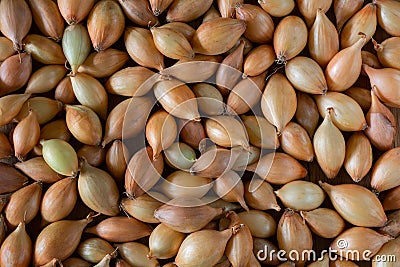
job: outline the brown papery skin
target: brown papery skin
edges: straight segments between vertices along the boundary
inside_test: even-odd
[[[234,18],[235,16],[235,4],[243,4],[244,2],[244,0],[217,0],[218,8],[219,12],[223,18]]]
[[[261,109],[264,116],[267,120],[277,128],[278,135],[282,132],[285,127],[293,117],[295,115],[297,107],[297,99],[295,91],[293,87],[286,77],[283,74],[277,73],[270,77],[264,90],[263,95],[261,99]]]
[[[284,63],[294,57],[298,55],[305,47],[307,43],[308,35],[308,31],[306,26],[304,22],[300,17],[294,16],[287,16],[280,21],[275,30],[273,38],[273,44],[278,63]]]
[[[276,128],[265,119],[265,118],[257,116],[247,116],[243,115],[241,118],[245,126],[248,137],[249,135],[249,140],[251,144],[257,147],[265,149],[275,149],[279,147],[280,143],[278,137],[276,133]]]
[[[16,91],[24,86],[28,81],[31,75],[32,71],[32,59],[31,55],[25,52],[26,53],[21,53],[17,55],[14,55],[8,58],[1,64],[0,69],[0,96]]]
[[[246,23],[242,21],[228,18],[218,18],[213,20],[208,21],[200,25],[200,26],[196,31],[191,42],[194,52],[207,55],[215,55],[219,54],[224,53],[233,47],[240,37],[246,30]]]
[[[25,51],[31,54],[33,59],[41,63],[46,64],[65,64],[66,59],[64,55],[62,50],[61,45],[43,36],[35,34],[30,34],[23,40],[24,46]]]
[[[31,109],[36,114],[38,122],[41,125],[50,121],[61,111],[63,107],[62,103],[56,100],[50,98],[44,97],[34,97],[26,101],[22,107],[21,111],[19,113],[15,118],[15,120],[20,121],[27,117]]]
[[[94,49],[98,52],[105,50],[115,43],[120,37],[124,31],[125,25],[125,18],[120,6],[117,2],[108,0],[99,1],[94,7],[89,15],[87,24],[88,32],[92,42]]]
[[[362,227],[353,227],[341,233],[331,244],[332,249],[337,250],[336,254],[341,255],[347,255],[344,257],[350,260],[357,260],[357,256],[347,252],[352,250],[360,251],[364,251],[368,250],[372,252],[367,257],[369,258],[376,254],[384,244],[393,239],[394,238],[386,235],[382,235],[375,231],[371,229]],[[339,248],[340,240],[345,240],[348,245],[344,248]]]
[[[385,256],[383,255],[392,255],[392,259],[394,255],[395,259],[396,258],[400,257],[400,238],[396,238],[396,239],[390,241],[382,246],[378,253],[374,256],[374,260],[372,264],[372,267],[378,267],[385,266],[394,267],[396,266],[396,262],[392,260],[390,263],[386,263],[378,260]]]
[[[281,209],[276,200],[276,196],[271,185],[267,181],[262,181],[262,184],[254,190],[251,186],[250,182],[244,182],[245,191],[244,195],[247,204],[254,209],[263,210],[274,209],[272,210],[280,211]]]
[[[400,186],[399,186],[395,188],[394,188],[387,193],[383,201],[383,207],[385,211],[390,210],[395,210],[400,209]]]
[[[204,15],[203,17],[203,21],[202,21],[203,23],[213,19],[216,18],[222,17],[221,16],[221,15],[219,11],[212,5],[209,9]]]
[[[389,214],[388,215],[388,221],[386,225],[378,229],[378,232],[382,234],[389,235],[396,238],[399,237],[400,233],[400,209]]]
[[[0,37],[0,61],[3,61],[14,54],[15,52],[12,41],[5,37]]]
[[[125,211],[130,215],[139,220],[143,222],[150,223],[159,223],[159,220],[154,217],[154,211],[158,208],[164,204],[162,203],[168,202],[168,198],[161,194],[158,194],[156,199],[149,195],[145,194],[141,196],[134,199],[123,198],[121,202],[121,208]],[[152,192],[152,196],[156,193]]]
[[[358,32],[366,33],[367,43],[375,33],[377,24],[376,13],[376,4],[370,3],[365,6],[353,16],[350,19],[345,25],[341,32],[341,47],[343,48],[348,47],[352,45],[357,42],[358,38]]]
[[[229,260],[233,266],[243,266],[249,262],[251,254],[253,254],[253,239],[250,231],[248,226],[243,225],[238,233],[232,236],[228,242],[226,248],[226,254]],[[231,220],[229,227],[233,227],[242,223],[240,217],[234,212],[232,211],[227,213],[227,218]]]
[[[218,177],[228,170],[230,170],[233,166],[241,151],[237,149],[235,150],[230,150],[222,148],[214,148],[207,151],[200,156],[192,166],[190,169],[191,174],[197,175],[208,178],[216,178]]]
[[[357,226],[368,227],[381,227],[387,222],[387,218],[385,214],[381,203],[374,193],[373,193],[364,187],[354,184],[329,185],[329,184],[320,182],[320,185],[329,196],[337,212],[347,221]],[[368,209],[360,209],[360,205],[368,206]]]
[[[3,0],[0,5],[0,29],[3,34],[13,42],[14,49],[18,51],[23,51],[23,46],[22,39],[27,35],[31,27],[32,21],[32,14],[26,1],[22,0]],[[17,20],[14,18],[20,18]]]
[[[300,211],[300,214],[307,223],[311,230],[316,234],[324,238],[333,238],[340,234],[345,228],[345,222],[335,210],[324,208],[318,208],[311,211]]]
[[[61,1],[57,1],[58,6],[61,13],[61,14],[68,24],[71,25],[77,24],[83,20],[89,13],[93,6],[95,1],[93,0],[59,0]]]
[[[361,9],[364,3],[364,0],[334,0],[333,6],[336,19],[336,23],[338,31],[340,31],[347,20],[354,15],[357,11]]]
[[[310,58],[301,56],[298,56],[288,61],[285,67],[285,72],[287,77],[294,87],[300,91],[311,94],[326,94],[328,87],[324,75],[322,68],[318,64],[317,62]]]
[[[276,245],[272,242],[267,239],[259,238],[255,238],[254,236],[253,241],[253,252],[256,256],[258,252],[259,251],[265,249],[266,246],[270,252],[273,250],[278,251],[278,249]],[[277,253],[272,253],[272,257],[268,257],[263,261],[260,260],[260,263],[268,265],[274,265],[279,264],[280,261],[278,260]],[[253,266],[249,265],[247,266],[251,267]]]
[[[214,184],[213,190],[224,200],[231,202],[238,202],[246,211],[250,211],[244,199],[244,187],[243,183],[238,174],[233,171],[228,171],[217,179]]]
[[[311,138],[312,138],[316,129],[318,125],[319,119],[319,114],[317,106],[314,100],[307,94],[298,92],[297,95],[297,107],[295,115],[296,120],[308,133]]]
[[[351,87],[356,81],[361,72],[362,60],[361,53],[361,49],[366,42],[366,37],[364,34],[357,42],[350,46],[339,51],[329,62],[325,70],[325,75],[327,82],[329,90],[332,91],[342,92]]]
[[[277,236],[279,247],[287,252],[294,250],[299,251],[297,252],[302,253],[302,251],[312,249],[313,245],[312,234],[308,227],[303,221],[299,214],[291,210],[287,210],[282,216],[278,224],[277,232]],[[296,263],[300,266],[305,262],[300,261]]]
[[[248,79],[244,79],[240,81],[236,85],[232,90],[229,95],[226,103],[229,107],[226,112],[232,112],[232,113],[236,112],[236,114],[243,114],[247,112],[257,104],[261,97],[263,91],[265,87],[265,80],[266,72],[254,77],[248,77]]]
[[[400,31],[397,26],[400,24],[400,19],[399,21],[398,13],[400,9],[400,4],[398,1],[390,0],[377,0],[373,2],[377,5],[377,16],[379,25],[388,33],[391,35],[396,36],[400,36]]]
[[[371,144],[366,136],[361,132],[355,132],[348,140],[346,144],[346,154],[344,164],[346,170],[353,180],[353,181],[358,182],[362,180],[367,174],[371,168],[373,159],[372,149]]]
[[[298,7],[300,12],[304,17],[308,27],[310,27],[314,21],[317,14],[318,10],[320,10],[325,13],[329,10],[332,4],[332,0],[299,0],[297,1],[297,5]]]
[[[137,27],[127,27],[125,31],[124,38],[125,46],[129,55],[133,60],[139,64],[144,67],[154,68],[160,71],[165,68],[164,63],[164,56],[159,52],[154,43],[152,35],[150,30],[144,29]],[[140,0],[145,1],[147,0]]]
[[[222,214],[223,210],[222,208],[213,208],[207,205],[202,204],[202,202],[198,199],[186,197],[182,198],[175,199],[157,209],[154,214],[155,218],[169,227],[176,231],[184,233],[191,233],[199,230],[206,226],[207,224],[217,216]],[[181,203],[185,205],[191,205],[191,203],[198,206],[181,206]],[[175,206],[176,202],[180,206]]]
[[[214,63],[219,63],[222,61],[222,57],[218,55],[208,55],[196,54],[193,59],[182,59],[180,60],[170,68],[161,71],[161,74],[166,75],[170,75],[182,81],[187,83],[198,82],[203,82],[212,77],[220,65]],[[186,63],[188,64],[181,64]]]
[[[62,263],[64,267],[90,267],[91,265],[91,264],[79,258],[69,258],[62,262]]]
[[[150,235],[152,228],[148,225],[134,218],[123,216],[114,216],[116,217],[111,217],[100,222],[100,223],[85,230],[85,233],[89,233],[94,234],[110,242],[128,242],[136,240],[146,236]]]
[[[68,128],[72,134],[77,140],[86,145],[90,145],[94,146],[100,144],[102,136],[102,126],[100,120],[94,111],[88,107],[81,105],[68,105],[65,107],[66,111],[66,121]]]
[[[183,59],[193,59],[195,55],[191,46],[189,42],[183,34],[172,29],[168,28],[154,27],[150,29],[152,34],[155,46],[162,54],[170,58],[178,60]]]
[[[16,170],[15,168],[3,163],[0,163],[0,170],[2,174],[2,178],[0,182],[0,194],[2,194],[12,192],[17,190],[21,188],[28,182],[28,178],[21,173]]]
[[[12,94],[0,98],[0,111],[2,115],[0,117],[0,126],[3,126],[11,122],[12,119],[17,116],[26,101],[30,98],[31,94]]]
[[[41,131],[40,140],[45,139],[43,140],[54,139],[60,139],[68,142],[71,138],[71,134],[68,129],[65,121],[61,119],[60,120],[56,120],[49,123],[45,125],[41,128]]]
[[[201,122],[192,121],[178,120],[178,131],[180,134],[180,138],[186,143],[197,150],[199,147],[200,141],[207,137],[206,136],[205,131],[203,126]]]
[[[127,52],[118,50],[117,49],[109,48],[101,52],[103,53],[94,52],[90,54],[78,69],[78,72],[83,72],[93,76],[97,78],[104,78],[110,76],[123,67],[128,60],[129,56]]]
[[[33,18],[36,24],[41,31],[41,32],[58,42],[61,38],[64,30],[64,21],[56,3],[50,0],[30,0],[29,4],[31,8]]]
[[[372,101],[370,109],[366,115],[366,119],[368,127],[365,131],[366,134],[373,145],[373,146],[382,151],[386,151],[392,148],[396,134],[397,127],[395,118],[393,114],[385,105],[381,103],[373,90],[371,90],[371,97]]]
[[[166,149],[174,143],[177,133],[177,126],[175,121],[173,117],[166,112],[162,110],[155,113],[148,119],[146,127],[146,137],[147,141],[152,148],[153,152],[153,159],[159,157],[161,152]]]
[[[314,96],[317,105],[321,116],[325,118],[327,113],[326,110],[332,108],[331,114],[331,118],[336,127],[343,131],[358,131],[367,129],[367,124],[362,110],[358,103],[350,97],[342,93],[334,92],[329,92],[325,95],[318,95]]]
[[[345,91],[345,94],[349,96],[355,100],[360,106],[364,112],[369,110],[371,106],[371,100],[372,102],[371,94],[371,90],[369,89],[358,87],[351,87]]]
[[[10,143],[6,135],[2,133],[0,133],[0,159],[6,158],[12,155],[12,148]]]
[[[233,229],[227,229],[220,232],[213,230],[204,230],[193,233],[188,236],[183,242],[180,248],[175,260],[178,266],[197,267],[205,267],[212,266],[218,263],[223,254],[227,243],[233,234]],[[210,242],[208,246],[204,246],[204,242]]]
[[[332,119],[332,114],[334,110],[329,109],[323,121],[314,134],[313,143],[316,159],[324,173],[327,177],[331,179],[335,177],[338,173],[344,161],[345,157],[345,141],[343,136],[339,129],[333,124]]]
[[[246,22],[247,26],[246,30],[244,34],[246,38],[253,42],[262,44],[271,42],[272,40],[274,29],[274,24],[270,15],[266,12],[260,7],[255,5],[247,4],[236,4],[235,8],[236,10],[236,18]]]
[[[153,187],[159,180],[161,175],[164,168],[164,162],[163,157],[154,158],[153,155],[152,150],[149,146],[140,150],[133,155],[128,164],[125,175],[125,185],[126,193],[130,198],[134,198],[138,197],[142,195]]]
[[[240,41],[238,46],[222,61],[216,73],[216,84],[218,88],[222,95],[227,95],[232,88],[237,84],[242,72],[243,68],[243,64],[244,42]]]
[[[148,1],[146,0],[118,0],[127,18],[136,24],[145,27],[157,25],[159,24],[158,18],[151,12],[150,6]]]
[[[250,76],[256,76],[261,74],[269,68],[274,62],[275,58],[275,54],[272,46],[270,45],[260,45],[250,51],[244,61],[243,71],[245,75]]]
[[[308,43],[310,55],[323,69],[329,62],[339,50],[339,38],[337,30],[333,24],[321,9],[318,9],[315,21],[310,30],[308,39]]]
[[[175,31],[179,32],[184,35],[186,39],[190,41],[192,38],[195,32],[195,30],[193,27],[186,23],[182,22],[172,22],[165,24],[159,28],[166,28],[171,29]],[[167,0],[169,1],[171,0]]]
[[[88,162],[91,165],[95,167],[101,166],[104,162],[106,157],[106,149],[100,146],[94,145],[83,145],[77,152],[78,159],[79,158],[85,158]]]
[[[194,20],[202,15],[209,9],[213,2],[213,0],[206,0],[202,1],[192,0],[174,0],[168,9],[167,16],[166,18],[168,22],[176,21],[187,22]]]
[[[34,265],[43,265],[56,258],[62,261],[71,256],[78,246],[81,238],[82,233],[85,227],[92,221],[92,217],[88,215],[88,218],[76,221],[68,220],[63,220],[52,223],[42,230],[36,240],[34,248]]]
[[[59,181],[63,176],[59,174],[50,168],[44,160],[43,157],[33,157],[28,160],[21,162],[16,163],[14,166],[21,171],[31,178],[36,181],[39,181],[45,183],[53,183]]]
[[[306,130],[300,125],[294,122],[289,122],[283,131],[280,137],[280,144],[283,150],[290,155],[297,159],[310,162],[313,160],[314,156],[313,146],[310,138]]]
[[[158,77],[156,76],[154,72],[144,67],[137,66],[135,67],[128,67],[115,72],[110,77],[105,84],[105,88],[109,93],[118,95],[127,96],[133,96],[137,97],[142,96],[148,93],[153,85],[156,81]]]
[[[26,267],[30,266],[32,254],[32,242],[29,236],[25,230],[25,223],[21,222],[15,230],[10,234],[8,236],[4,241],[1,247],[0,252],[0,262],[1,266],[13,266]]]
[[[374,68],[382,68],[380,61],[377,56],[376,56],[372,53],[367,51],[363,51],[361,52],[362,58],[362,63]],[[362,68],[361,74],[365,76],[368,76]]]
[[[114,179],[106,172],[98,168],[92,166],[84,159],[82,163],[78,181],[78,191],[81,199],[88,207],[97,212],[110,216],[116,216],[119,212],[119,191],[116,183]]]
[[[383,66],[388,67],[400,69],[400,63],[394,59],[399,56],[400,42],[400,37],[392,37],[385,40],[380,44],[379,44],[373,40],[375,50],[377,51],[377,55],[379,60],[378,62],[382,63]],[[372,66],[369,64],[367,64],[374,68],[378,68],[381,66]]]
[[[213,116],[206,120],[205,125],[205,129],[208,136],[213,142],[220,146],[226,147],[230,147],[241,146],[245,149],[248,149],[249,146],[248,139],[245,128],[243,124],[233,117],[229,116],[219,115],[221,116]]]
[[[200,116],[197,103],[196,97],[192,90],[189,87],[189,86],[182,82],[171,78],[167,78],[156,83],[153,88],[154,95],[161,105],[166,111],[172,115],[181,119],[187,119],[189,120],[200,121]]]
[[[152,12],[153,11],[154,16],[158,16],[166,10],[173,1],[174,0],[149,0]]]
[[[117,183],[123,182],[124,175],[127,167],[128,152],[126,147],[121,140],[115,140],[111,145],[109,149],[106,151],[105,160],[106,165],[108,170],[115,179],[116,179]]]
[[[263,9],[272,16],[277,17],[282,17],[287,15],[291,13],[295,6],[294,0],[260,0],[258,2]]]
[[[390,106],[395,107],[400,107],[400,94],[399,90],[395,89],[397,85],[400,80],[400,70],[392,68],[375,69],[364,64],[363,67],[364,70],[367,74],[370,80],[371,87],[374,88],[376,94],[381,101]]]
[[[377,191],[380,192],[394,188],[400,185],[400,182],[398,178],[399,169],[400,167],[398,163],[400,156],[400,147],[396,147],[386,152],[376,161],[372,171],[371,178],[371,187]]]
[[[72,104],[76,99],[73,90],[71,82],[72,81],[68,78],[70,77],[65,77],[59,82],[55,90],[54,94],[55,94],[54,98],[59,101],[60,101],[65,104]]]
[[[5,207],[4,212],[7,220],[11,228],[17,227],[20,222],[24,221],[28,223],[32,221],[39,211],[42,194],[42,183],[36,182],[20,189],[12,194],[9,201],[8,205]]]
[[[152,106],[152,102],[150,98],[142,97],[133,98],[127,99],[119,103],[108,115],[105,127],[103,140],[102,145],[103,147],[112,141],[116,139],[129,138],[136,136],[140,131],[144,129],[145,125],[145,121],[150,112]],[[124,124],[125,113],[131,111],[133,107],[141,112],[130,113],[132,114],[128,119],[132,122]]]
[[[42,200],[41,205],[41,211],[42,219],[48,222],[54,222],[63,219],[70,214],[74,207],[78,198],[77,185],[77,179],[72,177],[61,180],[53,184],[45,193]]]
[[[62,79],[65,75],[67,71],[65,67],[61,65],[48,65],[50,66],[45,66],[39,69],[33,73],[28,82],[25,92],[33,94],[45,93],[53,89]]]
[[[246,170],[254,172],[258,175],[263,179],[273,184],[285,184],[291,181],[297,180],[302,178],[307,175],[307,170],[296,160],[290,156],[284,153],[276,152],[278,153],[271,153],[264,156],[257,162],[251,165],[247,166]]]
[[[107,115],[108,103],[108,96],[102,84],[98,80],[94,78],[89,75],[83,73],[79,73],[74,76],[70,76],[71,81],[73,90],[75,95],[77,99],[81,104],[86,106],[90,108],[98,114],[101,119],[106,119]]]

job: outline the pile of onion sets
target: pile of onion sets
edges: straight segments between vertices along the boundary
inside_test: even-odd
[[[396,140],[400,99],[400,0],[390,0],[40,0],[0,0],[0,267],[109,267],[247,267],[270,266],[293,267],[350,267],[354,266],[399,267],[400,256],[400,148]],[[334,253],[318,256],[320,250],[330,250]]]

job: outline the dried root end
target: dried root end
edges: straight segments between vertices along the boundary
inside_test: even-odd
[[[155,16],[159,16],[161,13],[162,12],[158,9],[155,9],[153,12],[153,13]]]
[[[74,25],[77,24],[77,18],[73,17],[67,19],[67,23],[70,25]]]
[[[234,7],[235,10],[241,7],[243,5],[240,3],[236,3],[235,2]]]
[[[243,224],[237,224],[231,227],[232,231],[233,236],[234,235],[237,234],[240,230],[242,228],[246,225]]]
[[[278,65],[286,65],[287,63],[286,56],[282,53],[281,52],[275,61]]]

